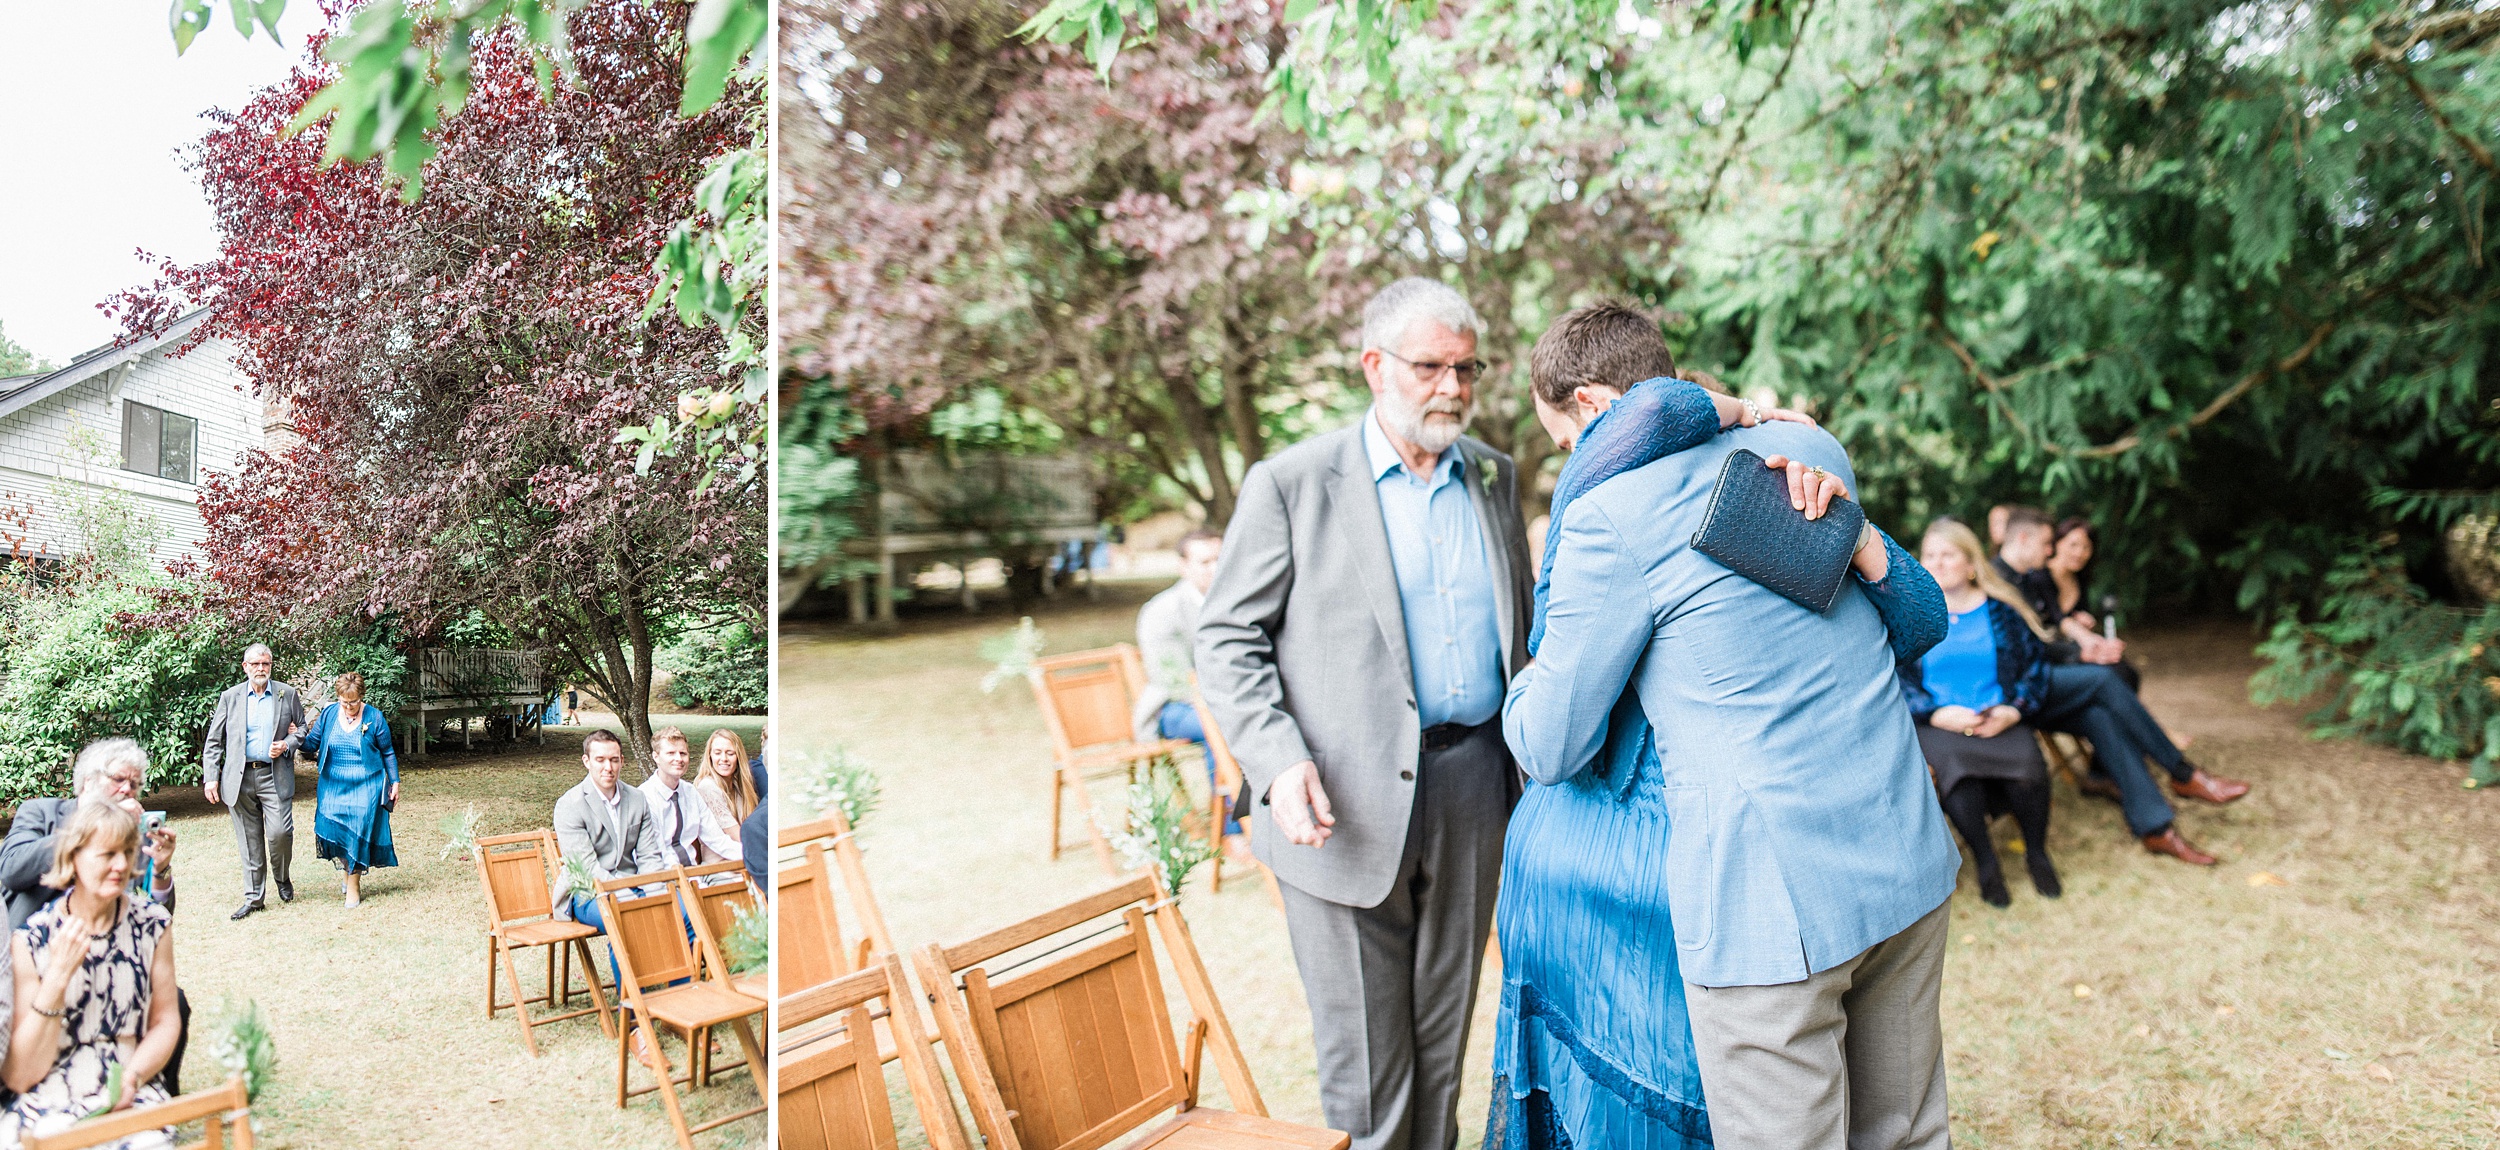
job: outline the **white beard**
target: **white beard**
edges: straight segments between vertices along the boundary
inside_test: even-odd
[[[1459,405],[1447,400],[1436,399],[1420,404],[1412,403],[1395,385],[1383,387],[1379,394],[1379,403],[1384,423],[1388,430],[1420,449],[1437,454],[1452,446],[1463,434],[1473,415],[1473,402]],[[1442,418],[1426,418],[1437,413]]]

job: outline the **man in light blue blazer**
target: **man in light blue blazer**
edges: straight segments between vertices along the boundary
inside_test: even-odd
[[[1667,891],[1714,1140],[1721,1150],[1946,1147],[1948,1132],[1938,1001],[1949,899],[1959,867],[1898,686],[1884,623],[1851,580],[1826,614],[1813,613],[1691,548],[1726,456],[1740,447],[1821,467],[1856,488],[1844,450],[1822,429],[1782,421],[1736,431],[1612,479],[1572,503],[1551,530],[1563,532],[1551,574],[1545,637],[1535,662],[1512,680],[1504,710],[1505,737],[1522,769],[1542,784],[1570,778],[1599,752],[1612,706],[1630,683],[1657,730],[1668,816]]]

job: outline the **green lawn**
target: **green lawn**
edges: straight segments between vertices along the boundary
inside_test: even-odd
[[[403,771],[403,790],[391,823],[401,865],[368,875],[361,907],[346,910],[336,869],[316,856],[312,831],[315,772],[302,772],[296,805],[295,902],[281,905],[271,889],[268,911],[230,923],[242,891],[240,856],[225,808],[206,805],[196,787],[160,791],[145,798],[150,809],[168,809],[179,840],[176,862],[180,893],[174,936],[178,977],[198,1013],[185,1067],[185,1087],[198,1090],[222,1076],[203,1036],[223,997],[257,1000],[271,1023],[279,1061],[276,1078],[254,1107],[264,1146],[291,1148],[479,1147],[664,1147],[674,1140],[656,1095],[644,1095],[623,1111],[613,1105],[614,1048],[589,1016],[540,1028],[533,1059],[509,1010],[485,1017],[486,915],[477,870],[465,856],[444,859],[441,821],[474,803],[490,835],[550,826],[554,800],[582,778],[578,740],[585,728],[554,728],[543,750],[439,754]],[[688,1097],[695,1118],[754,1105],[758,1091],[742,1071]],[[753,744],[761,719],[664,716],[653,722],[682,726],[698,749],[716,725],[733,725]],[[762,1119],[751,1119],[696,1137],[703,1150],[766,1145]],[[543,986],[542,968],[525,956],[521,974]]]
[[[2001,912],[1983,905],[1967,877],[1956,896],[1945,1005],[1955,1142],[1962,1147],[2488,1147],[2500,1143],[2500,893],[2493,876],[2500,812],[2491,794],[2460,792],[2461,769],[2362,744],[2308,740],[2290,712],[2252,707],[2244,689],[2252,638],[2243,626],[2219,625],[2141,635],[2149,704],[2208,768],[2254,781],[2256,793],[2230,808],[2185,807],[2181,828],[2226,863],[2207,871],[2148,856],[2127,837],[2116,808],[2059,785],[2051,839],[2068,893],[2055,903],[2033,896],[2014,865],[2015,905]],[[1083,848],[1046,861],[1047,740],[1028,690],[1018,681],[985,696],[979,645],[1014,622],[996,611],[981,617],[925,616],[890,637],[833,627],[785,627],[780,679],[788,751],[841,744],[880,770],[885,802],[862,833],[869,868],[901,944],[959,940],[1101,886],[1108,878]],[[1195,883],[1183,903],[1273,1113],[1319,1120],[1308,1017],[1276,904],[1255,876],[1214,894]],[[1071,596],[1034,612],[1055,653],[1130,639],[1135,609],[1154,587],[1109,583],[1099,604]],[[1479,1141],[1487,1104],[1491,995],[1486,993],[1469,1053],[1463,1146]]]

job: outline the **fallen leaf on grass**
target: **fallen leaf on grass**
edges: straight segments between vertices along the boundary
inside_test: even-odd
[[[2215,1011],[2216,1017],[2229,1017],[2235,1013],[2235,1008],[2228,1005],[2221,1005],[2216,1007]]]
[[[2348,1060],[2351,1056],[2350,1054],[2335,1048],[2329,1047],[2323,1050],[2324,1055],[2333,1060],[2341,1061]]]
[[[2251,887],[2268,886],[2282,887],[2289,885],[2288,881],[2270,872],[2260,871],[2249,875],[2246,881]]]
[[[1965,934],[1960,941],[1965,945],[1971,945],[1976,943],[1976,936],[1973,934]]]
[[[2073,988],[2073,996],[2079,1000],[2090,998],[2094,993],[2092,988],[2087,984],[2077,983]]]
[[[2139,1024],[2135,1029],[2134,1033],[2139,1037],[2149,1037],[2151,1032],[2149,1024]]]
[[[2391,1082],[2395,1080],[2395,1076],[2391,1069],[2380,1063],[2372,1062],[2365,1067],[2366,1072],[2372,1077],[2385,1081]]]

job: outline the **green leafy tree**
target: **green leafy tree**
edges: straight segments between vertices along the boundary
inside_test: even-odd
[[[46,359],[39,356],[7,336],[4,325],[0,325],[0,377],[32,374],[51,371],[54,366]]]

